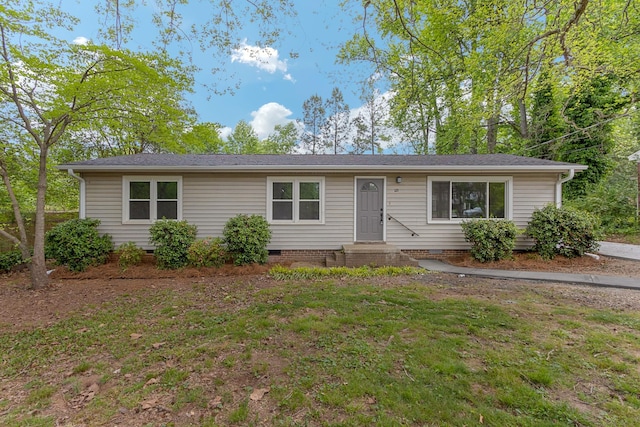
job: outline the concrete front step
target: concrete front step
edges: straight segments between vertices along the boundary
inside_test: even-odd
[[[326,267],[341,266],[353,267],[366,266],[371,266],[375,267],[384,266],[418,266],[418,261],[403,253],[396,246],[384,243],[380,244],[345,244],[342,251],[337,251],[326,258]]]

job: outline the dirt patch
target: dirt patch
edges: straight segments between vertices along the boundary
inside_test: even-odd
[[[97,267],[91,267],[84,272],[75,273],[61,267],[54,268],[49,286],[41,290],[28,290],[29,277],[26,271],[12,273],[0,276],[0,329],[21,329],[52,324],[79,312],[84,312],[121,296],[165,289],[187,289],[198,283],[208,283],[215,282],[218,288],[229,288],[229,292],[238,287],[277,287],[281,282],[272,281],[266,274],[272,265],[235,266],[228,264],[220,268],[189,268],[178,270],[159,270],[151,258],[142,264],[123,271],[113,262]],[[448,261],[458,266],[518,270],[551,271],[640,277],[640,262],[603,257],[596,259],[589,257],[573,259],[558,257],[553,260],[543,260],[534,253],[516,254],[515,259],[489,263],[479,263],[468,256],[452,258]],[[439,274],[425,274],[421,280],[440,285],[438,292],[441,297],[473,295],[489,298],[496,292],[504,292],[532,288],[531,282],[497,280],[472,278],[459,278],[455,275]],[[565,286],[536,283],[535,287],[540,290],[554,285],[555,291],[576,299],[585,304],[606,307],[626,308],[640,306],[640,292],[625,290],[604,290],[587,287]],[[369,280],[383,286],[412,279],[383,277]]]
[[[5,327],[21,329],[37,326],[49,325],[80,311],[111,301],[123,295],[136,294],[149,290],[174,289],[189,287],[202,280],[214,281],[222,286],[234,283],[240,278],[248,283],[266,278],[266,273],[273,265],[258,265],[240,266],[228,265],[218,268],[189,268],[178,270],[159,270],[152,260],[146,260],[143,264],[122,271],[114,261],[101,266],[91,267],[83,272],[72,272],[63,267],[55,267],[50,276],[50,284],[43,290],[28,290],[29,276],[27,271],[14,272],[0,276],[0,331]]]

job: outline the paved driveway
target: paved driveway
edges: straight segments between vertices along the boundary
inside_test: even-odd
[[[605,256],[609,256],[613,257],[640,261],[640,245],[624,244],[620,243],[606,242],[600,242],[600,248],[598,253]]]

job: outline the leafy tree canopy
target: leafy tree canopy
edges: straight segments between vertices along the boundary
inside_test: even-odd
[[[394,122],[415,139],[423,137],[422,146],[431,144],[441,153],[491,152],[506,151],[500,146],[507,143],[509,149],[514,148],[511,138],[526,139],[529,135],[528,129],[532,86],[545,67],[552,67],[566,93],[578,91],[599,76],[614,76],[621,94],[625,94],[629,103],[636,103],[639,78],[636,65],[640,62],[640,13],[637,2],[613,0],[554,0],[543,3],[505,0],[486,2],[447,0],[442,1],[376,0],[363,2],[362,14],[359,18],[362,30],[343,46],[340,59],[347,62],[364,61],[373,64],[378,72],[389,78],[395,96],[392,113]]]
[[[41,287],[48,281],[44,261],[44,213],[47,202],[47,190],[52,183],[49,179],[50,158],[71,159],[86,155],[142,151],[146,149],[169,150],[191,115],[182,97],[192,86],[192,75],[180,62],[170,58],[162,51],[153,53],[135,52],[96,44],[79,45],[67,43],[52,36],[56,27],[67,27],[75,22],[74,18],[43,2],[10,0],[0,7],[0,173],[4,186],[0,196],[9,202],[17,225],[17,234],[0,230],[0,235],[18,246],[24,259],[31,260],[32,281],[33,287]],[[35,227],[32,256],[23,215],[27,211],[35,211]]]

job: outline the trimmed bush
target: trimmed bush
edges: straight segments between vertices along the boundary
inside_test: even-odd
[[[268,251],[266,247],[271,238],[271,231],[268,223],[264,217],[257,215],[251,215],[239,214],[226,222],[223,232],[224,240],[227,246],[228,253],[232,255],[235,265],[242,265],[254,263],[265,264],[268,259]]]
[[[187,256],[189,265],[196,267],[220,267],[225,263],[227,255],[223,239],[219,238],[206,238],[201,240],[197,240],[189,247]]]
[[[184,220],[180,221],[164,219],[156,221],[149,229],[150,235],[149,242],[155,246],[155,255],[159,269],[177,269],[187,266],[188,262],[188,249],[195,240],[197,232],[197,227]]]
[[[124,243],[120,245],[116,251],[116,253],[118,256],[118,264],[121,270],[126,271],[129,267],[141,264],[143,257],[146,253],[144,249],[138,247],[134,242],[130,241]]]
[[[562,255],[571,258],[583,255],[587,252],[597,251],[599,237],[597,217],[586,212],[568,208],[558,208],[553,205],[549,205],[544,208],[534,212],[526,230],[526,234],[535,240],[534,250],[538,252],[544,259],[552,259],[557,255]]]
[[[49,259],[55,259],[57,264],[66,266],[72,271],[83,271],[89,266],[101,265],[107,262],[110,253],[113,249],[113,244],[110,235],[106,234],[101,236],[97,229],[100,223],[98,219],[88,218],[84,219],[73,219],[57,225],[47,232],[45,236],[45,256]]]
[[[23,263],[24,262],[22,256],[21,252],[18,250],[9,251],[0,253],[0,272],[8,272],[14,267]]]
[[[515,245],[518,229],[513,221],[503,220],[489,220],[480,219],[462,222],[461,226],[465,236],[465,240],[471,243],[471,254],[473,258],[481,262],[488,262],[511,258]]]

